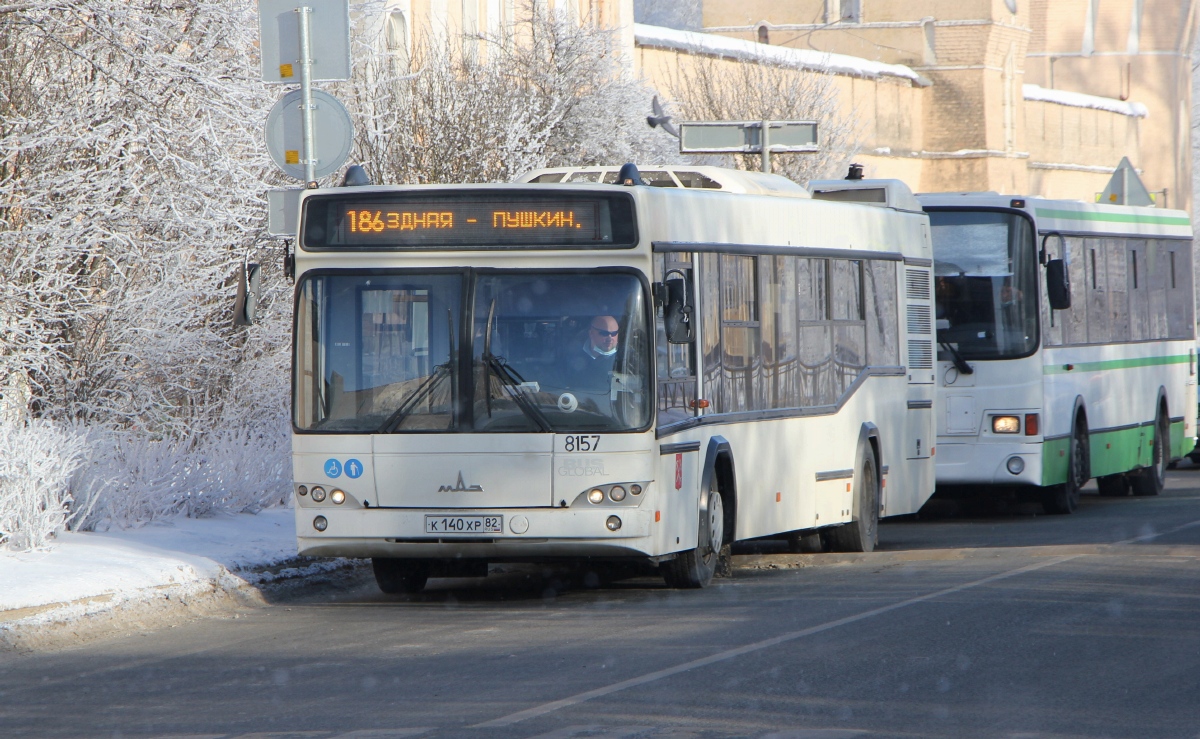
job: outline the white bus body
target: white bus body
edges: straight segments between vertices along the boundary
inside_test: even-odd
[[[1187,212],[984,194],[931,194],[918,196],[933,222],[939,326],[937,478],[939,489],[959,494],[986,485],[1035,492],[1049,512],[1070,513],[1077,504],[1079,486],[1095,476],[1104,495],[1157,494],[1168,463],[1193,449],[1197,409],[1191,227]],[[1062,260],[1069,278],[1070,308],[1057,311],[1049,306],[1047,275],[1054,260]],[[967,375],[955,362],[954,351],[974,372]]]
[[[419,590],[428,576],[484,573],[488,562],[591,557],[658,561],[670,583],[692,587],[706,585],[722,549],[735,540],[790,534],[795,543],[823,529],[835,547],[871,549],[878,517],[915,512],[933,492],[934,384],[929,221],[913,198],[877,207],[699,189],[593,184],[516,184],[477,186],[351,187],[304,191],[295,259],[294,468],[298,546],[302,555],[371,557],[385,591]],[[667,343],[664,314],[685,283],[691,294],[692,343]],[[615,325],[618,349],[598,391],[576,366]]]

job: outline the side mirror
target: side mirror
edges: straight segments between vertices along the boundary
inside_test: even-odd
[[[694,325],[691,319],[694,311],[691,298],[690,284],[681,271],[674,271],[675,277],[671,277],[671,272],[664,283],[664,323],[668,342],[674,344],[685,344],[693,342],[695,337]]]
[[[1051,309],[1057,310],[1065,310],[1071,308],[1071,295],[1069,277],[1065,261],[1061,259],[1051,259],[1046,262],[1046,277],[1047,295]]]
[[[260,297],[260,265],[255,263],[247,263],[239,271],[239,279],[234,308],[234,326],[247,326],[256,324],[257,312],[257,307]]]

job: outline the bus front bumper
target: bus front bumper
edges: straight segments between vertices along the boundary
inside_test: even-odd
[[[348,509],[296,507],[296,523],[299,554],[311,556],[424,558],[470,558],[517,561],[561,557],[643,557],[651,555],[651,531],[655,511],[626,507],[607,507],[584,510],[545,508],[482,510],[461,508],[454,510],[365,508]],[[492,517],[501,519],[502,531],[485,533],[426,533],[426,516],[435,517]],[[611,515],[620,518],[620,527],[614,531],[608,528]],[[325,519],[323,532],[315,527],[317,516]]]
[[[1043,474],[1043,443],[1030,443],[989,441],[985,443],[955,443],[952,437],[943,437],[938,440],[936,455],[936,477],[938,486],[984,485],[1007,486],[1038,486],[1042,484]]]

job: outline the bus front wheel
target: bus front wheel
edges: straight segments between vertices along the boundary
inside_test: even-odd
[[[676,588],[702,588],[709,585],[718,568],[720,559],[724,554],[724,507],[721,493],[717,486],[715,472],[700,512],[697,548],[679,553],[674,559],[661,564],[661,571],[668,586]]]
[[[376,581],[381,591],[388,594],[408,594],[417,593],[424,589],[429,576],[429,567],[428,563],[418,560],[372,557],[372,567]]]
[[[1168,458],[1167,443],[1170,431],[1166,415],[1161,409],[1156,419],[1153,443],[1152,464],[1148,467],[1137,470],[1131,474],[1131,481],[1134,495],[1141,496],[1152,496],[1160,494],[1164,487]]]
[[[1069,440],[1067,478],[1065,483],[1045,488],[1043,507],[1048,514],[1069,514],[1075,511],[1079,504],[1081,489],[1090,478],[1089,443],[1086,427],[1082,421],[1077,423],[1076,427]]]

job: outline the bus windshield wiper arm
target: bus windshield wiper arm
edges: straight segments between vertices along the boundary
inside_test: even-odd
[[[552,427],[545,415],[529,398],[525,396],[523,388],[526,384],[523,377],[503,363],[500,358],[488,352],[482,358],[486,367],[496,374],[504,384],[514,402],[523,413],[538,426],[541,431],[550,432]],[[490,397],[490,388],[484,387],[485,396]]]
[[[420,402],[429,396],[442,379],[453,376],[453,360],[445,364],[437,365],[434,370],[416,389],[385,421],[379,428],[376,433],[392,433]]]
[[[971,375],[974,371],[972,366],[964,359],[955,346],[948,342],[938,342],[940,346],[946,349],[950,354],[955,367],[962,375]]]

